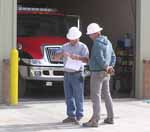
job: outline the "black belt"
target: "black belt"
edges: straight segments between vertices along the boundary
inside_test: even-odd
[[[83,72],[81,71],[69,72],[65,72],[67,71],[63,72],[69,74],[75,74]]]
[[[90,72],[100,72],[105,71],[107,70],[90,70]]]

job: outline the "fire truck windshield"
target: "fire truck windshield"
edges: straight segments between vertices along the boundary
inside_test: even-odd
[[[60,15],[53,16],[55,15],[39,14],[19,14],[17,20],[17,36],[21,37],[30,36],[65,36],[69,27],[69,25],[66,21],[64,16],[58,16]]]

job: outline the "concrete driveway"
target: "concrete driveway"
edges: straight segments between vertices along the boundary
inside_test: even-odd
[[[65,117],[66,119],[65,110],[66,106],[65,105],[64,99],[58,100],[51,99],[49,100],[35,100],[25,99],[20,102],[19,101],[19,105],[15,106],[0,105],[0,132],[56,132],[54,131],[61,132],[115,132],[150,132],[150,102],[142,100],[132,99],[114,99],[115,119],[115,124],[113,125],[109,125],[103,124],[103,120],[106,116],[106,112],[104,102],[102,104],[102,114],[100,124],[98,128],[83,128],[82,125],[76,125],[72,123],[68,124],[64,124],[61,122]],[[81,122],[85,122],[88,121],[91,115],[92,111],[92,105],[90,100],[85,100],[85,116]]]

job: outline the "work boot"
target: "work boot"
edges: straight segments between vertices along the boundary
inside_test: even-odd
[[[80,125],[81,123],[81,121],[82,117],[77,117],[75,124]]]
[[[76,119],[72,117],[68,117],[61,122],[66,123],[76,122]]]
[[[114,119],[112,118],[106,118],[104,121],[104,123],[109,124],[114,124]]]
[[[88,122],[84,123],[83,122],[83,127],[98,127],[98,121],[94,120],[89,120]]]

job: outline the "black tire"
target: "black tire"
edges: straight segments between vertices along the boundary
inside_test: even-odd
[[[25,96],[26,92],[26,80],[22,78],[20,74],[19,73],[18,84],[18,94],[19,98],[21,98]]]

